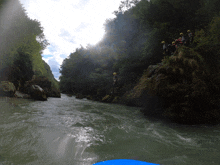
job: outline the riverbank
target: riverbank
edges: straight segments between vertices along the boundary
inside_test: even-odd
[[[45,78],[43,80],[40,76],[39,78],[35,78],[29,81],[25,81],[27,82],[23,85],[25,86],[19,86],[17,90],[15,86],[12,82],[6,81],[1,81],[0,84],[0,96],[11,97],[21,98],[26,99],[33,99],[37,100],[46,101],[48,97],[56,97],[60,98],[61,96],[59,89],[55,88],[49,80]]]
[[[166,118],[176,123],[192,125],[197,124],[216,124],[220,123],[220,119],[219,88],[220,84],[219,77],[220,77],[219,73],[209,69],[209,66],[201,55],[193,49],[188,47],[182,46],[177,49],[174,55],[165,57],[161,62],[156,65],[150,65],[137,82],[132,89],[125,91],[122,86],[116,87],[113,93],[113,88],[110,88],[107,95],[105,92],[98,92],[101,88],[97,88],[96,95],[84,95],[80,93],[76,93],[76,98],[80,99],[85,98],[101,102],[122,104],[130,106],[142,107],[142,111],[145,115],[160,118]]]

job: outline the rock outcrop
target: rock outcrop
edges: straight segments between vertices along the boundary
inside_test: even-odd
[[[44,91],[40,86],[36,85],[32,85],[30,89],[30,94],[33,99],[37,100],[46,101],[47,99],[46,93]]]
[[[30,99],[31,99],[31,96],[27,94],[23,93],[19,91],[16,91],[15,94],[16,99],[17,98]]]
[[[43,101],[47,100],[47,98],[46,94],[43,89],[39,86],[38,85],[34,85],[30,86],[27,90],[29,92],[25,93],[18,91],[16,91],[16,89],[13,83],[6,81],[1,81],[0,86],[0,96],[14,97],[28,99],[42,100]]]
[[[16,89],[13,83],[6,81],[1,81],[0,84],[0,95],[3,96],[13,97],[16,91]]]
[[[113,101],[114,97],[113,95],[105,95],[107,96],[103,97],[101,101],[107,103],[111,103]]]
[[[132,90],[125,93],[120,100],[120,102],[129,106],[133,106],[142,107],[145,115],[160,118],[164,118],[163,113],[164,110],[163,109],[162,104],[163,102],[161,98],[157,96],[153,96],[150,92],[147,87],[147,83],[149,79],[148,76],[152,76],[152,73],[150,72],[154,72],[157,67],[158,69],[158,66],[152,66],[145,72],[137,84]]]
[[[219,75],[215,75],[210,71],[206,68],[207,66],[203,57],[192,49],[182,46],[184,47],[179,48],[174,55],[169,57],[165,57],[162,62],[158,67],[154,67],[150,66],[148,70],[141,79],[146,81],[139,85],[144,90],[137,90],[133,97],[141,92],[138,91],[148,91],[152,94],[159,97],[163,100],[163,104],[164,110],[163,114],[170,119],[178,123],[189,124],[211,124],[220,122],[219,99],[220,90],[219,88],[220,84]]]
[[[44,91],[46,93],[47,97],[56,97],[60,98],[61,96],[59,89],[58,89],[54,86],[53,85],[46,77],[36,77],[31,80],[26,82],[24,86],[24,90],[23,88],[24,93],[30,93],[30,91],[29,90],[32,85],[37,85],[41,87]]]

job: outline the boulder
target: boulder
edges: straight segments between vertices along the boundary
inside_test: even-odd
[[[51,89],[45,89],[48,97],[54,97],[61,98],[61,94],[58,88],[57,90],[56,88],[52,86]]]
[[[23,92],[25,93],[29,93],[31,92],[27,90],[33,85],[37,85],[41,87],[44,91],[46,93],[47,97],[56,97],[60,98],[61,97],[61,93],[60,93],[59,89],[56,88],[51,82],[48,78],[41,76],[43,77],[36,77],[36,76],[31,79],[33,80],[28,81],[25,83]]]
[[[26,99],[30,99],[32,97],[30,95],[22,93],[23,92],[17,91],[15,93],[15,97],[20,98]]]
[[[147,76],[150,77],[154,74],[157,69],[158,69],[159,65],[150,65],[147,70],[146,73],[147,71]]]
[[[119,103],[121,98],[119,96],[115,96],[113,100],[112,99],[112,103]]]
[[[106,96],[102,98],[102,102],[111,103],[113,101],[114,97],[113,95],[106,95]]]
[[[147,86],[149,79],[148,75],[149,76],[153,77],[154,76],[148,73],[150,72],[145,72],[142,76],[137,84],[132,90],[128,91],[119,99],[119,103],[125,104],[129,106],[142,107],[142,112],[147,116],[151,116],[151,117],[163,119],[164,118],[163,113],[164,110],[162,106],[163,104],[163,100],[156,96],[151,95],[151,94],[148,90],[148,86]]]
[[[1,81],[0,84],[0,95],[3,96],[13,97],[16,91],[16,89],[13,83],[6,81]]]
[[[30,89],[30,94],[33,99],[37,100],[46,101],[47,99],[46,93],[44,91],[40,86],[36,85],[32,85]]]

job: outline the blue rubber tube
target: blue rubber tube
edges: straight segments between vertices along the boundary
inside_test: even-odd
[[[118,159],[114,160],[110,160],[99,162],[92,165],[160,165],[158,164],[150,163],[142,161],[135,160],[125,159]]]

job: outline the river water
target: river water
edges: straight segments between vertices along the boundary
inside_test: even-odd
[[[80,100],[62,94],[62,98],[49,98],[46,102],[17,99],[0,98],[0,165],[89,165],[101,161],[115,159],[132,159],[167,165],[220,165],[220,126],[183,126],[171,123],[167,124],[157,120],[150,120],[143,116],[139,108],[130,107],[119,105],[101,103],[87,100],[86,99]]]

